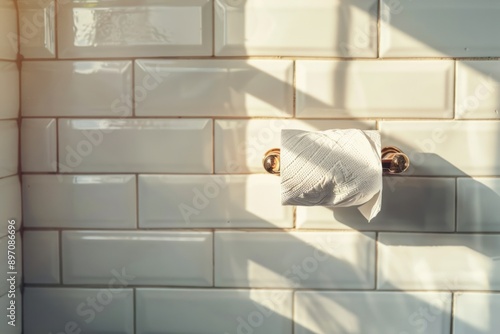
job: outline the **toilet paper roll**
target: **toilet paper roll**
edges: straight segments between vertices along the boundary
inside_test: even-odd
[[[286,129],[281,132],[282,147],[280,156],[282,204],[286,205],[339,207],[358,206],[358,209],[369,222],[381,209],[382,180],[381,151],[380,134],[376,131],[364,131],[356,129],[343,129],[312,132]]]

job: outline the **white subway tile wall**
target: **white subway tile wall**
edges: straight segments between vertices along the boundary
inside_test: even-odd
[[[500,119],[500,101],[498,97],[500,92],[500,61],[461,61],[457,62],[456,87],[456,117],[460,119]]]
[[[331,57],[376,57],[377,51],[377,25],[376,20],[378,8],[377,0],[355,0],[347,2],[339,0],[328,1],[316,0],[293,0],[285,2],[278,0],[215,0],[215,55],[220,56],[243,56],[248,55],[271,56],[308,56]]]
[[[25,275],[24,283],[56,284],[60,283],[60,264],[59,235],[59,231],[26,231],[23,236]]]
[[[297,116],[301,118],[313,117],[318,118],[373,118],[377,117],[390,118],[453,118],[454,68],[454,62],[450,60],[446,61],[354,61],[308,61],[297,61],[296,85],[297,93]]]
[[[289,334],[292,330],[292,290],[244,290],[222,289],[166,289],[142,288],[137,290],[136,295],[137,315],[136,313],[137,334],[162,333],[167,329],[169,333],[222,333]]]
[[[459,178],[457,185],[457,227],[458,231],[467,232],[500,232],[500,178]]]
[[[6,177],[17,174],[18,170],[18,157],[19,135],[19,128],[17,120],[10,120],[6,121],[0,121],[0,178]]]
[[[20,48],[20,52],[24,57],[35,58],[55,58],[56,54],[55,28],[56,0],[17,0],[19,11],[19,19],[21,28],[19,32]]]
[[[13,119],[18,117],[19,109],[19,72],[16,63],[12,62],[4,61],[0,61],[0,99],[1,103],[0,110],[0,120],[5,119]]]
[[[414,175],[443,176],[485,176],[500,175],[500,156],[499,152],[500,142],[500,121],[393,121],[381,121],[380,126],[383,146],[397,146],[409,156],[412,162],[409,172]]]
[[[63,231],[62,236],[62,248],[63,282],[69,284],[108,284],[112,274],[122,275],[133,279],[133,285],[162,285],[185,286],[212,286],[213,269],[212,246],[212,232],[175,232],[121,231],[117,232],[105,231]]]
[[[7,220],[15,218],[19,230],[23,213],[24,240],[16,248],[24,247],[24,333],[164,333],[347,334],[364,333],[499,334],[500,290],[500,69],[498,38],[500,4],[482,1],[342,0],[100,0],[92,1],[19,0],[19,36],[13,0],[0,0],[0,229],[0,247],[7,241]],[[281,129],[316,130],[339,128],[381,130],[383,146],[397,146],[410,156],[412,166],[404,176],[385,176],[381,213],[369,224],[355,208],[292,207],[281,205],[280,177],[268,175],[261,166],[264,152],[281,145]],[[6,284],[1,283],[0,306],[7,305]],[[1,334],[20,333],[19,327],[2,330]],[[5,275],[6,258],[1,256],[1,275]],[[20,184],[18,159],[23,173]]]
[[[500,57],[500,47],[495,43],[496,39],[495,33],[500,27],[500,22],[497,18],[500,13],[500,3],[491,1],[485,2],[475,2],[468,0],[444,0],[440,1],[428,0],[415,1],[411,0],[381,0],[380,23],[380,55],[385,57]],[[463,22],[474,22],[474,24],[463,24]]]
[[[344,230],[349,229],[379,231],[450,232],[455,231],[455,179],[451,178],[398,177],[386,176],[383,181],[383,204],[381,212],[368,224],[365,219],[356,207],[333,208],[323,207],[296,207],[296,220],[297,228],[306,229]]]
[[[0,60],[14,60],[17,58],[18,48],[19,50],[18,43],[19,38],[18,35],[17,20],[16,5],[14,0],[0,0]]]
[[[139,226],[145,228],[263,228],[293,228],[293,213],[291,207],[281,206],[279,178],[271,175],[200,175],[196,176],[188,175],[140,175],[139,180]]]
[[[215,232],[215,285],[219,287],[259,287],[294,288],[367,289],[374,289],[375,277],[375,233],[346,232],[342,233],[320,232],[301,232],[287,233],[265,232]]]
[[[450,332],[450,325],[452,298],[452,293],[434,292],[358,292],[300,291],[295,293],[295,303],[294,314],[296,334],[362,333],[380,334],[395,333],[416,333],[423,332],[431,334],[441,334]]]
[[[420,290],[500,290],[500,235],[476,234],[434,234],[380,233],[379,237],[378,258],[379,263],[378,272],[378,287],[382,289],[397,290],[401,289]]]
[[[194,173],[212,173],[212,136],[213,128],[211,119],[65,119],[61,119],[59,123],[59,168],[61,172],[97,172]]]
[[[23,273],[21,232],[17,232],[22,226],[22,208],[21,189],[19,171],[19,160],[20,142],[19,133],[20,81],[18,57],[19,44],[18,25],[15,0],[0,0],[0,307],[1,311],[0,334],[22,334],[22,299],[20,289],[23,279]]]
[[[8,234],[9,220],[15,220],[16,224],[16,231],[21,227],[22,206],[21,195],[21,187],[20,180],[18,175],[12,176],[0,179],[0,232],[0,238]]]
[[[25,227],[40,228],[79,228],[88,229],[92,228],[101,229],[132,229],[137,226],[136,191],[136,177],[132,175],[120,175],[116,174],[96,175],[25,175],[23,177],[23,201],[24,221]]]
[[[245,117],[256,116],[279,117],[291,117],[293,113],[293,61],[275,60],[142,60],[136,62],[135,84],[136,90],[136,115],[141,116],[226,116],[233,117],[238,116]],[[142,90],[145,94],[139,95]]]
[[[49,333],[55,330],[62,332],[113,333],[134,334],[134,321],[133,317],[134,301],[134,291],[126,286],[128,281],[124,280],[110,288],[102,289],[92,288],[27,287],[24,291],[24,333],[28,334],[43,333]],[[110,282],[112,277],[110,272]]]
[[[61,58],[129,57],[174,56],[212,56],[212,0],[148,0],[144,1],[134,0],[120,0],[98,1],[92,6],[87,6],[85,2],[77,0],[65,1],[59,5],[57,28],[59,54]]]
[[[25,61],[22,67],[22,114],[27,117],[54,116],[66,117],[79,116],[102,116],[125,117],[132,115],[132,61]]]
[[[21,167],[24,172],[57,172],[57,121],[54,119],[46,119],[42,118],[32,119],[27,118],[22,121],[21,128]]]
[[[453,320],[454,334],[471,334],[494,333],[500,328],[500,318],[493,315],[500,306],[500,294],[496,293],[457,293],[454,300],[455,310],[455,316]]]

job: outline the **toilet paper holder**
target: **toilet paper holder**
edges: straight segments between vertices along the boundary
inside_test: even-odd
[[[382,169],[384,174],[399,174],[404,172],[408,169],[410,165],[410,161],[409,157],[398,148],[393,146],[392,146],[382,148],[381,155],[381,159]],[[265,153],[262,161],[264,169],[269,173],[275,175],[280,175],[280,148],[274,148],[269,150]]]

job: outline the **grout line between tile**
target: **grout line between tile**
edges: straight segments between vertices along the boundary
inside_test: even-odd
[[[161,175],[184,176],[206,176],[217,175],[221,176],[226,175],[230,176],[233,175],[247,176],[256,175],[269,175],[268,173],[264,172],[226,173],[218,173],[204,172],[196,173],[174,172],[151,172],[129,171],[99,172],[77,171],[65,173],[47,172],[32,172],[24,171],[21,175],[94,175],[132,175],[136,174],[141,175]],[[500,175],[478,175],[472,174],[467,176],[445,175],[418,175],[396,176],[386,176],[384,177],[396,178],[398,177],[405,178],[420,179],[418,178],[437,179],[435,178],[444,179],[467,178],[493,179],[500,178]],[[0,179],[17,175],[17,173],[1,177]]]
[[[56,58],[26,58],[25,61],[52,61],[56,60],[63,61],[95,61],[99,62],[106,61],[111,61],[150,60],[199,60],[203,59],[216,61],[227,60],[311,60],[334,61],[344,61],[348,62],[361,61],[373,62],[396,61],[434,61],[438,60],[443,61],[479,61],[484,60],[493,61],[500,60],[500,57],[387,57],[379,58],[373,57],[369,58],[365,57],[360,57],[310,56],[265,56],[261,55],[245,56],[214,56],[210,55],[196,56],[190,55],[188,56],[138,56],[118,57],[114,56],[110,57],[78,57]],[[3,59],[3,61],[16,61],[12,59]]]
[[[397,61],[401,62],[410,61],[419,61],[423,62],[438,61],[499,61],[500,57],[388,57],[378,58],[374,57],[370,58],[362,57],[331,57],[293,56],[222,56],[209,55],[205,56],[153,56],[149,57],[145,56],[137,57],[138,56],[122,57],[82,57],[60,58],[22,58],[26,61],[48,62],[59,61],[64,61],[73,62],[84,61],[88,62],[119,61],[152,60],[154,61],[169,60],[190,60],[194,61],[201,60],[211,60],[215,61],[226,60],[238,60],[242,61],[253,60],[316,60],[328,62],[357,62],[361,61],[366,62],[384,62]],[[15,59],[0,59],[0,61],[15,62]]]
[[[100,228],[94,227],[90,228],[74,227],[58,227],[54,226],[48,227],[35,227],[29,226],[23,228],[23,231],[62,231],[67,232],[71,231],[76,232],[80,231],[103,232],[121,232],[121,231],[142,233],[143,232],[222,232],[246,232],[261,233],[301,233],[305,234],[310,233],[331,233],[335,234],[364,233],[404,234],[424,236],[431,235],[446,235],[485,236],[487,235],[500,237],[500,231],[464,231],[460,232],[448,231],[423,231],[419,230],[407,231],[396,230],[350,229],[309,229],[303,228],[299,229],[287,228],[273,228],[251,227],[243,227],[239,228],[235,227],[228,228],[222,227],[173,227],[151,228],[134,228],[126,227],[112,228],[108,227]]]
[[[219,286],[213,287],[209,286],[171,285],[149,285],[144,284],[140,285],[128,285],[127,288],[132,289],[189,289],[194,291],[210,289],[215,290],[242,290],[249,291],[253,290],[268,291],[276,290],[280,291],[299,292],[317,291],[328,292],[349,292],[372,293],[376,294],[382,292],[398,294],[407,293],[409,292],[414,293],[422,292],[427,293],[452,293],[455,295],[458,293],[479,293],[500,295],[500,290],[459,290],[452,292],[450,290],[442,289],[406,289],[402,290],[394,289],[381,289],[377,290],[362,288],[357,289],[353,288],[346,289],[329,287],[330,288],[302,287],[298,288],[286,287],[268,287],[230,286]],[[52,284],[30,283],[25,284],[25,287],[31,288],[35,287],[52,288],[68,288],[109,289],[109,285],[104,282],[99,284]]]
[[[24,236],[24,224],[22,224],[23,202],[22,192],[23,190],[22,186],[23,182],[21,175],[22,175],[22,148],[21,143],[22,133],[21,129],[22,121],[22,67],[23,56],[21,54],[20,22],[20,10],[18,1],[14,1],[17,35],[17,46],[16,63],[18,71],[18,106],[16,122],[18,131],[17,146],[18,159],[17,160],[17,177],[18,177],[21,190],[20,202],[21,212],[19,232],[21,237],[21,247],[23,247],[22,243]],[[24,293],[24,289],[26,276],[22,274],[20,290],[22,294],[18,296],[22,301],[22,295]],[[21,248],[21,268],[22,273],[25,273],[24,268],[26,265],[26,261],[23,261],[24,253]],[[19,311],[22,316],[26,307],[25,303],[21,303],[21,308]],[[21,317],[21,326],[23,326],[26,319],[25,317]]]
[[[125,117],[108,114],[109,115],[91,115],[87,116],[83,115],[65,116],[55,115],[33,116],[23,116],[23,118],[38,119],[56,118],[60,119],[81,120],[97,119],[140,120],[171,120],[192,119],[197,120],[204,119],[238,121],[267,120],[282,120],[311,121],[331,121],[340,122],[355,121],[362,122],[367,121],[378,122],[430,122],[434,123],[445,122],[467,123],[478,122],[488,122],[495,121],[500,122],[500,118],[496,117],[484,118],[476,118],[458,119],[439,117],[429,117],[425,118],[409,117],[326,117],[296,117],[284,116],[282,117],[274,115],[266,116],[250,116],[246,115],[240,116],[236,115],[228,116],[198,115],[191,116],[167,115],[155,115],[149,116],[145,115],[135,116],[129,116]],[[0,121],[13,120],[18,118],[12,118],[10,119],[3,119]]]
[[[21,129],[22,121],[22,93],[21,95],[22,86],[21,82],[22,78],[22,65],[23,57],[21,54],[21,38],[19,38],[20,30],[20,9],[18,1],[14,1],[14,6],[16,19],[17,39],[17,52],[15,61],[17,66],[18,72],[18,104],[17,117],[16,117],[18,133],[17,144],[17,174],[19,178],[21,187],[22,187],[22,180],[21,176],[22,172],[22,133]],[[22,209],[22,197],[21,199],[21,211]],[[20,230],[22,234],[22,225]]]

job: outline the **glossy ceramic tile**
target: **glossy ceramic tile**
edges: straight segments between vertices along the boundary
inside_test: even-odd
[[[277,0],[262,1],[258,0],[237,1],[221,0],[215,0],[215,55],[313,56],[332,57],[377,57],[377,29],[376,20],[378,8],[377,1],[371,0],[355,0],[348,3],[338,0],[326,2],[319,0],[295,0],[284,2]]]
[[[293,228],[292,207],[281,206],[280,179],[272,175],[193,176],[183,175],[141,175],[139,179],[139,226],[145,228],[239,228],[247,227],[264,228]]]
[[[292,292],[285,290],[256,290],[180,289],[137,289],[136,295],[137,303],[137,334],[162,333],[167,329],[171,333],[220,333],[289,334],[292,330]]]
[[[253,120],[217,120],[215,123],[215,169],[216,173],[245,173],[249,172],[258,173],[266,173],[262,166],[262,158],[266,151],[272,148],[277,148],[281,146],[281,129],[299,129],[311,131],[344,128],[375,129],[375,121],[347,121],[325,120],[291,120],[269,119],[255,119]]]
[[[60,172],[130,172],[171,173],[212,173],[212,121],[207,119],[135,119],[131,120],[117,119],[73,119],[59,121],[59,152]]]
[[[459,178],[457,192],[457,227],[458,231],[469,232],[473,231],[496,232],[500,232],[500,178]]]
[[[453,118],[454,77],[454,61],[363,61],[297,61],[296,80],[297,86],[297,117],[325,117],[348,118],[352,117],[441,118]]]
[[[500,93],[500,61],[462,61],[457,63],[456,101],[456,118],[468,119],[493,118],[500,118],[500,101],[498,97]]]
[[[293,62],[289,60],[141,60],[136,62],[135,86],[137,91],[136,96],[136,114],[140,116],[257,116],[291,117],[293,110]]]
[[[118,283],[114,289],[66,288],[50,288],[26,287],[24,291],[24,315],[26,320],[24,324],[24,334],[53,333],[68,333],[72,332],[110,334],[120,333],[125,334],[134,334],[134,298],[132,289],[126,289]]]
[[[127,278],[128,285],[205,286],[212,286],[213,261],[212,254],[212,232],[166,232],[122,231],[118,232],[76,231],[62,231],[62,248],[63,280],[64,284],[106,284],[118,273]]]
[[[453,325],[453,334],[494,334],[500,332],[500,320],[498,316],[498,311],[500,308],[500,294],[478,293],[460,293],[455,295],[455,299],[454,303],[455,307]]]
[[[1,0],[0,3],[0,59],[8,59],[12,60],[16,59],[16,55],[18,50],[17,39],[18,41],[17,17],[14,0]]]
[[[15,238],[10,238],[10,235],[0,238],[0,252],[3,256],[0,257],[0,297],[9,292],[10,286],[10,282],[6,280],[9,279],[13,276],[15,276],[15,286],[20,287],[23,279],[22,267],[23,269],[23,256],[22,247],[21,234],[22,233],[18,232],[15,234]],[[7,256],[8,252],[8,240],[15,240],[15,250],[9,249],[14,252],[16,264],[12,268],[10,263],[9,265]]]
[[[208,0],[170,0],[166,1],[156,0],[141,1],[135,0],[120,0],[96,1],[92,6],[88,6],[85,0],[73,0],[59,6],[58,17],[58,48],[60,57],[65,58],[100,57],[135,57],[212,55],[212,2]]]
[[[356,292],[299,291],[295,293],[294,323],[295,321],[295,334],[349,334],[362,333],[379,334],[396,333],[401,334],[418,333],[441,334],[450,332],[452,295],[448,293],[437,292],[433,293],[425,292],[382,292],[376,291]]]
[[[379,237],[378,254],[378,288],[384,289],[453,290],[500,290],[500,235],[460,234],[419,234],[397,233],[380,233]]]
[[[23,236],[24,269],[25,283],[54,284],[60,284],[59,268],[60,266],[59,251],[59,231],[24,231]]]
[[[57,121],[54,119],[29,119],[25,118],[22,120],[21,133],[21,154],[22,160],[21,164],[23,172],[57,172]]]
[[[297,233],[275,232],[215,232],[215,285],[221,287],[268,287],[291,288],[373,289],[375,283],[374,271],[375,265],[375,233],[333,232],[309,232]]]
[[[30,0],[18,0],[20,28],[20,53],[26,58],[55,58],[56,54],[55,27],[55,14],[56,6],[54,0],[40,0],[36,1]]]
[[[2,102],[0,108],[0,119],[12,119],[18,117],[19,109],[19,74],[16,63],[12,62],[0,61],[0,101]]]
[[[500,175],[500,156],[497,151],[500,144],[500,122],[493,121],[395,121],[393,122],[380,122],[380,126],[382,138],[382,146],[396,146],[403,150],[409,157],[411,161],[411,165],[408,171],[409,175],[438,175],[461,176],[466,175],[477,176]]]
[[[10,121],[0,121],[0,178],[16,174],[18,169],[18,134],[19,132],[17,122],[18,121],[12,120]]]
[[[22,67],[22,116],[103,116],[124,117],[132,115],[132,61],[25,61]]]
[[[21,225],[22,212],[21,205],[21,187],[18,175],[1,179],[0,180],[0,238],[7,235],[9,220],[15,220],[16,224],[16,229],[19,229]]]
[[[381,56],[386,57],[489,57],[500,55],[500,49],[495,42],[497,38],[495,32],[500,29],[500,22],[497,18],[500,12],[500,3],[494,2],[478,2],[466,0],[446,0],[440,1],[426,0],[420,1],[404,0],[395,2],[390,0],[382,0],[380,16],[380,48]],[[473,24],[462,24],[465,22],[473,22]]]
[[[25,226],[40,228],[101,228],[114,229],[119,228],[130,229],[136,227],[136,181],[134,175],[23,175],[23,205]]]
[[[8,298],[11,297],[7,294],[0,297],[0,308],[2,311],[0,314],[3,318],[8,320],[0,322],[0,332],[3,334],[22,334],[23,322],[23,313],[18,311],[22,309],[22,298],[20,290],[16,290],[14,296],[12,296],[16,298]],[[6,318],[8,314],[10,317],[10,310],[7,310],[7,308],[12,307],[10,303],[13,299],[15,302],[16,311],[15,322],[15,326],[9,325],[10,318]]]
[[[381,212],[369,224],[356,207],[337,208],[333,209],[325,207],[296,207],[297,227],[303,229],[334,229],[343,230],[348,229],[382,231],[416,231],[453,232],[455,228],[455,178],[447,178],[397,177],[389,176],[384,178]]]

